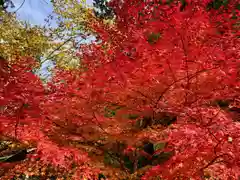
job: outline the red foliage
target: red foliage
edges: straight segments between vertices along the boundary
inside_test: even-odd
[[[88,161],[88,166],[103,170],[108,167],[102,168],[102,154],[104,150],[114,148],[111,143],[120,140],[127,142],[130,151],[134,151],[138,141],[146,137],[155,141],[168,141],[167,150],[175,151],[173,157],[166,162],[155,167],[146,173],[143,179],[160,176],[166,179],[186,178],[201,179],[206,171],[213,176],[223,179],[238,179],[240,172],[240,124],[228,112],[213,104],[217,99],[225,100],[230,99],[234,107],[239,101],[239,86],[240,50],[239,29],[235,28],[240,18],[231,19],[233,11],[238,15],[240,11],[234,10],[237,1],[230,1],[227,9],[205,11],[206,6],[209,1],[191,0],[187,1],[188,4],[182,12],[180,8],[180,1],[174,1],[171,5],[134,0],[124,1],[113,0],[111,4],[116,13],[116,24],[110,27],[97,21],[91,22],[91,26],[101,41],[81,47],[81,57],[86,69],[70,71],[56,70],[53,81],[47,85],[48,93],[44,94],[44,103],[40,103],[38,98],[37,107],[41,104],[38,115],[41,111],[41,117],[44,121],[43,139],[39,142],[39,147],[43,154],[42,159],[49,162],[55,157],[54,164],[59,165],[65,164],[65,155],[78,162]],[[177,121],[172,125],[157,130],[154,126],[141,131],[136,131],[133,126],[134,122],[125,117],[129,114],[137,114],[141,117],[149,115],[156,120],[161,112],[165,112],[177,114]],[[13,94],[4,97],[4,101],[9,103],[9,99],[18,97],[16,93],[30,94],[27,98],[17,99],[17,103],[25,100],[29,103],[33,103],[36,97],[35,93],[43,93],[38,91],[35,84],[37,81],[27,77],[28,88],[26,92],[22,92],[24,86],[19,82],[13,90]],[[116,108],[120,108],[111,116],[106,116],[106,109]],[[18,78],[26,80],[23,70],[15,72]],[[1,124],[10,119],[4,113]],[[105,142],[104,147],[97,145],[102,138]],[[82,153],[78,156],[76,148],[81,149]],[[89,153],[89,160],[84,154]],[[71,164],[67,164],[68,169]]]
[[[41,117],[41,111],[40,104],[43,99],[44,91],[43,85],[38,77],[34,75],[31,71],[35,66],[36,64],[33,59],[29,58],[21,58],[23,59],[16,60],[16,64],[8,64],[6,60],[1,60],[0,73],[1,77],[0,86],[0,95],[1,99],[0,101],[1,109],[0,114],[1,122],[0,120],[1,125],[0,132],[2,132],[6,135],[12,135],[21,137],[22,131],[20,130],[24,125],[29,126],[36,126],[38,129]]]
[[[0,86],[0,108],[0,134],[5,136],[19,140],[25,143],[29,143],[38,147],[38,153],[40,156],[42,161],[47,164],[50,163],[56,166],[62,166],[60,167],[70,168],[72,161],[81,163],[86,160],[84,153],[79,154],[79,151],[70,147],[58,147],[58,145],[49,140],[47,132],[50,127],[48,122],[44,120],[44,115],[43,106],[46,99],[47,92],[38,76],[33,73],[32,71],[36,65],[36,61],[31,58],[24,58],[17,60],[13,65],[4,60],[0,60],[0,73],[1,77]],[[1,164],[1,167],[13,167],[8,164]]]

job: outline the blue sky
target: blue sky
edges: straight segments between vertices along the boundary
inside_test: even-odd
[[[14,11],[19,8],[22,3],[24,2],[23,6],[17,11],[17,18],[28,22],[31,24],[36,25],[43,25],[45,24],[44,19],[47,18],[48,15],[52,13],[53,8],[51,2],[50,4],[50,0],[25,0],[25,3],[24,0],[12,0],[15,6],[16,7],[12,9],[9,11]],[[89,4],[92,4],[92,0],[87,0],[88,5]],[[52,25],[53,27],[55,23],[53,21]]]
[[[31,24],[36,25],[43,25],[45,24],[44,19],[47,18],[48,15],[52,13],[52,6],[50,2],[50,0],[25,0],[25,3],[24,0],[13,0],[15,7],[16,8],[10,9],[10,11],[14,11],[19,8],[22,3],[24,2],[23,6],[17,11],[17,18],[28,22]]]

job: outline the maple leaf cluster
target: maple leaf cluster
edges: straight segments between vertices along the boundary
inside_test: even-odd
[[[240,85],[239,76],[240,62],[239,17],[239,11],[236,7],[238,1],[231,1],[217,10],[213,9],[205,10],[213,1],[187,0],[184,9],[182,1],[174,1],[170,3],[162,1],[142,1],[136,0],[120,1],[114,0],[109,3],[116,15],[116,23],[111,26],[107,25],[96,19],[88,23],[97,36],[96,42],[81,46],[79,55],[82,60],[82,69],[64,70],[56,68],[51,82],[44,86],[37,77],[27,68],[33,65],[29,63],[18,63],[7,71],[7,65],[1,64],[1,132],[9,136],[14,136],[19,139],[33,141],[38,147],[38,152],[42,161],[67,168],[77,164],[76,179],[84,175],[91,179],[95,178],[96,173],[102,172],[109,175],[112,179],[132,177],[142,170],[139,157],[143,156],[151,160],[150,167],[145,172],[141,179],[147,179],[160,177],[166,179],[186,178],[202,179],[207,175],[224,179],[238,179],[240,174],[240,142],[239,105]],[[164,143],[164,147],[156,148],[152,152],[139,142],[147,141]],[[159,155],[165,154],[172,154],[165,160],[153,159]],[[126,164],[126,158],[131,165]],[[118,162],[113,164],[113,159]]]

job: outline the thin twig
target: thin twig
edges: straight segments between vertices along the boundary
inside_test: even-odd
[[[15,125],[15,133],[14,131],[15,135],[14,133],[16,139],[17,137],[17,131],[20,121],[20,113],[22,112],[24,105],[24,104],[23,102],[17,111],[17,117]]]
[[[188,78],[188,77],[184,76],[186,77],[181,78],[176,81],[173,82],[166,88],[165,89],[161,94],[155,103],[154,109],[155,107],[156,109],[158,102],[159,104],[159,102],[163,97],[166,92],[174,85],[179,82],[187,78]],[[211,70],[216,69],[215,67],[213,68],[200,70],[196,72],[189,76],[189,79],[190,80],[197,76],[198,74]]]
[[[15,14],[19,9],[21,9],[25,2],[25,0],[23,0],[23,1],[19,7],[18,6],[17,10],[14,11]]]
[[[41,0],[44,2],[47,4],[49,3],[45,0]]]
[[[65,42],[52,51],[41,63],[43,63],[52,58],[53,57],[55,56],[51,56],[58,50],[60,50],[60,48],[64,46],[64,45],[74,38],[74,36],[73,36],[69,38],[65,41]]]

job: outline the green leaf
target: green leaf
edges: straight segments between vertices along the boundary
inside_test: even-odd
[[[129,114],[128,116],[128,120],[129,119],[133,120],[138,118],[140,116],[136,114]]]
[[[162,142],[160,143],[154,144],[154,151],[161,150],[165,148],[167,143],[166,142]]]
[[[171,151],[169,152],[163,152],[158,155],[154,155],[153,160],[154,158],[153,162],[153,165],[155,165],[163,163],[169,160],[174,154],[175,153]]]
[[[236,9],[240,10],[240,3],[239,3],[236,5]]]
[[[144,13],[142,12],[138,12],[139,16],[144,16]]]
[[[152,162],[152,160],[147,158],[143,156],[140,156],[138,159],[138,167],[137,165],[138,169],[139,169],[151,164]]]
[[[161,33],[157,32],[159,33],[151,33],[148,37],[148,41],[150,44],[154,44],[158,41],[161,36]]]
[[[64,57],[65,55],[65,53],[63,52],[61,52],[57,55],[60,57]]]
[[[213,9],[217,10],[218,9],[222,6],[226,6],[225,7],[228,5],[229,1],[227,0],[215,0],[211,1],[209,4],[208,2],[207,8],[208,10]]]
[[[105,109],[105,113],[104,116],[107,117],[112,117],[116,115],[116,111],[111,110],[107,109]]]
[[[116,168],[120,167],[120,164],[118,160],[118,157],[113,154],[114,153],[108,152],[104,152],[104,164],[108,165],[112,165],[111,166]]]
[[[30,105],[26,103],[22,105],[24,106],[22,107],[26,108],[29,108]]]
[[[171,3],[175,0],[167,0],[166,3],[166,4],[171,5]]]
[[[98,179],[101,180],[102,179],[106,179],[105,175],[101,173],[98,174]]]
[[[107,117],[111,117],[116,116],[117,110],[122,109],[122,106],[120,106],[112,104],[112,106],[110,107],[105,107],[104,112],[105,110],[104,116]]]
[[[131,173],[133,173],[134,169],[134,164],[130,159],[128,156],[124,156],[123,158],[124,164],[125,167],[130,170]]]
[[[215,105],[216,103],[219,107],[224,109],[225,108],[229,107],[230,103],[231,103],[230,100],[226,100],[228,99],[224,100],[218,99],[220,100],[216,100],[214,103]]]
[[[0,157],[0,162],[5,162],[6,161],[13,156],[14,156],[14,154],[12,155]]]

